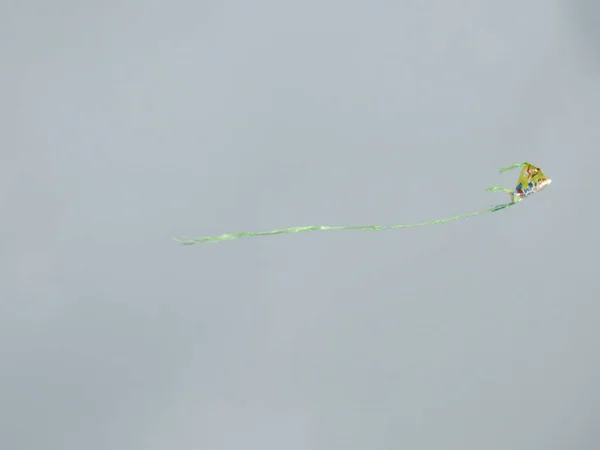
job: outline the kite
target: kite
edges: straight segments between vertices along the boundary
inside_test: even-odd
[[[524,162],[500,169],[500,173],[517,168],[522,168],[515,188],[511,189],[498,186],[493,186],[486,189],[488,191],[506,192],[510,197],[510,202],[503,204],[499,204],[484,210],[468,214],[460,215],[448,218],[409,224],[397,225],[333,226],[303,226],[263,232],[244,232],[191,239],[173,238],[183,245],[194,245],[204,243],[212,243],[236,239],[244,237],[265,236],[292,233],[315,231],[355,230],[378,231],[404,228],[419,227],[427,225],[441,224],[456,220],[462,219],[498,211],[515,205],[532,194],[539,192],[548,186],[553,181],[547,177],[541,169],[528,162]]]

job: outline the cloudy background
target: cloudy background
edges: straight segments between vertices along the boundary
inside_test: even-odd
[[[597,180],[600,101],[600,9],[595,1],[406,1],[276,0],[55,2],[4,0],[0,7],[1,92],[0,191],[3,212],[0,224],[0,447],[4,450],[246,450],[447,450],[597,449],[600,444],[598,380],[600,376],[598,284]],[[177,246],[170,238],[310,225],[393,224],[441,218],[476,211],[506,200],[503,194],[485,192],[487,185],[513,185],[517,171],[499,175],[498,168],[525,160],[539,164],[555,182],[548,190],[513,209],[445,225],[377,233],[351,231],[276,236],[192,247]]]

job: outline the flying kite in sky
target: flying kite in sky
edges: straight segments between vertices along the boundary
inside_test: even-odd
[[[191,245],[237,239],[243,237],[264,236],[280,234],[314,231],[339,230],[359,230],[378,231],[403,228],[417,227],[435,224],[440,224],[455,220],[467,218],[487,213],[494,212],[513,206],[525,198],[544,189],[551,183],[551,179],[547,178],[541,169],[527,162],[524,162],[500,169],[500,173],[517,168],[522,168],[515,189],[493,186],[486,189],[489,191],[500,191],[508,193],[510,197],[510,201],[504,204],[500,204],[484,210],[468,214],[442,219],[410,224],[382,226],[378,225],[356,226],[305,226],[262,232],[244,232],[191,239],[174,239],[184,245]]]

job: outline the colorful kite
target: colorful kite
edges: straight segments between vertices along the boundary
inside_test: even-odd
[[[435,224],[440,224],[455,220],[467,218],[504,209],[516,204],[531,194],[541,191],[551,183],[551,179],[547,178],[541,169],[527,162],[500,169],[500,173],[517,168],[522,168],[516,187],[512,189],[495,186],[487,188],[488,191],[500,191],[508,193],[510,197],[509,203],[500,204],[478,212],[442,219],[410,224],[383,226],[378,225],[356,226],[305,226],[262,232],[244,232],[192,239],[174,239],[184,245],[189,245],[230,240],[246,237],[261,236],[314,231],[339,230],[359,230],[378,231],[403,228],[417,227]]]

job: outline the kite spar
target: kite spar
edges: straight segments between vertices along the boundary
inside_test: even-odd
[[[500,169],[501,173],[518,168],[522,168],[515,188],[511,189],[497,186],[492,186],[485,190],[506,193],[510,196],[510,202],[501,204],[477,212],[441,219],[409,224],[395,225],[334,226],[304,226],[261,232],[243,232],[190,239],[180,238],[173,238],[183,245],[194,245],[204,243],[213,243],[245,237],[265,236],[292,233],[315,231],[328,231],[351,230],[378,231],[425,226],[445,223],[456,220],[468,218],[501,210],[513,206],[527,197],[544,189],[551,183],[551,179],[547,178],[541,169],[528,162],[524,162]]]

